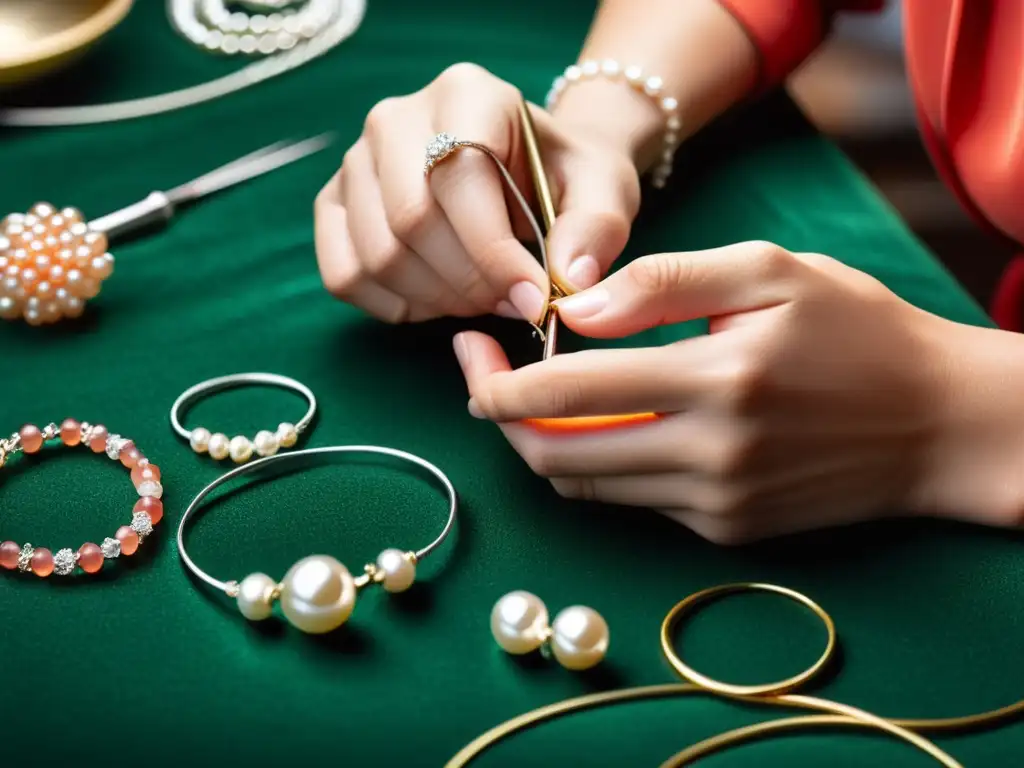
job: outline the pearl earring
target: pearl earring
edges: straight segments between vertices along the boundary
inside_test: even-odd
[[[517,656],[539,650],[549,650],[559,664],[567,669],[576,671],[589,669],[601,662],[606,655],[609,643],[609,628],[604,618],[592,608],[577,605],[564,608],[549,625],[549,615],[546,606],[535,594],[519,590],[507,594],[497,601],[491,613],[490,625],[495,641],[506,652]]]

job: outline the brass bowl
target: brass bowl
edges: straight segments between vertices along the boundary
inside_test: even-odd
[[[0,85],[11,85],[37,78],[69,63],[123,20],[133,5],[133,0],[0,0]]]

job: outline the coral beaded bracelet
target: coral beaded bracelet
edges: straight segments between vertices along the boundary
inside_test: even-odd
[[[54,554],[48,549],[26,543],[21,546],[11,540],[0,543],[0,567],[47,577],[54,573],[61,576],[71,576],[77,568],[91,574],[101,570],[105,559],[133,555],[163,517],[162,488],[159,468],[142,455],[133,442],[115,434],[110,434],[105,427],[67,419],[59,427],[52,423],[41,429],[33,425],[27,425],[7,439],[0,439],[0,468],[16,453],[37,454],[48,441],[58,441],[66,447],[85,446],[97,454],[103,453],[131,470],[131,477],[140,498],[134,506],[131,523],[118,528],[113,538],[106,537],[100,546],[89,541],[75,551],[69,548],[60,549]]]

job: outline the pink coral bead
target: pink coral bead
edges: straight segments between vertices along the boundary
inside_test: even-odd
[[[91,437],[89,444],[90,449],[96,453],[103,453],[106,449],[106,440],[108,436],[108,431],[103,425],[98,425],[92,428]]]
[[[141,483],[148,481],[159,482],[161,475],[159,468],[155,465],[148,462],[148,460],[142,460],[132,469],[131,478],[137,488]]]
[[[122,526],[116,531],[115,536],[121,544],[121,555],[131,556],[137,551],[139,544],[139,538],[137,533],[128,526]]]
[[[31,569],[37,576],[44,577],[48,577],[54,571],[54,562],[52,553],[46,548],[35,549],[30,562]]]
[[[77,446],[81,441],[81,424],[73,419],[68,418],[61,424],[60,431],[60,436],[62,441],[66,446],[71,447]]]
[[[82,545],[79,550],[79,559],[78,563],[82,570],[91,574],[100,571],[103,565],[104,557],[99,546],[94,543],[89,542]]]
[[[123,466],[130,469],[134,468],[143,457],[135,446],[133,442],[130,441],[122,447],[119,457]]]
[[[133,512],[146,512],[150,518],[153,525],[158,524],[162,518],[163,514],[163,506],[162,501],[153,497],[141,497],[134,506]]]
[[[41,449],[43,442],[42,434],[38,427],[31,425],[24,425],[19,433],[22,447],[26,454],[33,454],[37,452]]]
[[[0,546],[0,567],[10,570],[17,568],[20,551],[20,547],[16,542],[10,541],[5,541]]]

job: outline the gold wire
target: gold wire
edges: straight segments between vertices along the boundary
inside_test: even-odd
[[[963,768],[959,762],[916,732],[937,733],[961,732],[982,727],[991,727],[1024,713],[1024,700],[985,712],[951,718],[909,719],[884,718],[854,707],[825,699],[788,693],[751,696],[714,690],[692,683],[677,683],[639,687],[589,694],[542,707],[515,717],[478,736],[448,761],[445,768],[462,768],[497,743],[520,731],[565,715],[618,703],[665,698],[694,694],[709,695],[739,703],[813,710],[826,713],[761,722],[722,733],[692,745],[670,757],[660,768],[670,768],[691,764],[702,758],[752,741],[790,732],[825,727],[856,727],[877,730],[900,739],[923,751],[947,768]],[[805,595],[781,586],[761,583],[728,584],[696,593],[675,605],[662,622],[662,649],[667,659],[678,658],[671,641],[671,629],[683,613],[716,596],[745,591],[767,591],[791,598],[812,609],[830,629],[830,641],[823,657],[801,675],[805,682],[820,672],[834,651],[834,623],[826,611]],[[733,686],[699,676],[726,688]]]

